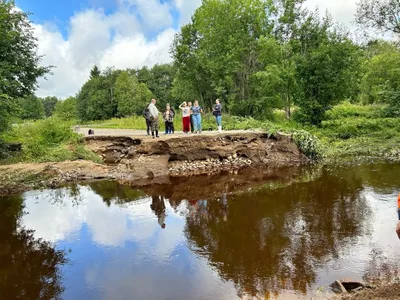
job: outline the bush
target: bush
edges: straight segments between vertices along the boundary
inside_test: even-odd
[[[9,142],[22,142],[22,153],[7,160],[6,163],[27,162],[44,162],[83,159],[87,159],[99,162],[101,161],[93,152],[86,150],[83,146],[83,138],[71,129],[71,123],[66,122],[54,117],[30,123],[24,123],[16,125],[6,134],[4,135],[4,139]]]
[[[314,160],[318,160],[322,158],[323,156],[323,149],[321,144],[318,138],[310,133],[304,130],[299,130],[292,133],[292,137],[294,141],[304,155],[306,155],[309,159]]]
[[[378,105],[366,105],[352,104],[349,102],[343,102],[343,103],[333,107],[333,108],[325,113],[325,120],[336,120],[346,118],[354,117],[377,118],[382,117],[386,106]]]
[[[369,118],[362,117],[358,118],[338,119],[337,120],[325,121],[322,122],[321,127],[325,132],[325,135],[332,138],[347,139],[358,137],[367,136],[375,136],[381,138],[389,138],[396,134],[400,129],[400,124],[396,118]]]

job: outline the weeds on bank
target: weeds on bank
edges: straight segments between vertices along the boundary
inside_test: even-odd
[[[71,129],[72,123],[63,121],[53,117],[48,119],[32,122],[28,122],[21,124],[16,124],[7,132],[3,135],[3,139],[7,142],[18,142],[22,143],[22,151],[18,154],[5,159],[0,163],[4,164],[23,162],[56,162],[68,160],[75,160],[79,159],[90,160],[100,163],[100,158],[92,152],[85,149],[82,136],[76,133]]]

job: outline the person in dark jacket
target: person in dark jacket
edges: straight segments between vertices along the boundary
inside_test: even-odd
[[[194,123],[192,114],[190,114],[190,132],[193,133],[194,131]],[[187,104],[189,108],[189,109],[191,113],[192,103],[192,102],[188,102]]]
[[[151,122],[151,118],[149,109],[148,108],[144,108],[146,109],[143,112],[143,117],[145,118],[147,130],[145,131],[147,131],[147,135],[150,135]]]
[[[218,128],[218,132],[221,132],[222,130],[222,105],[220,103],[219,99],[216,99],[216,104],[213,109],[213,114],[216,118],[216,120]]]

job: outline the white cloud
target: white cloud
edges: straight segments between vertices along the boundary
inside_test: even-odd
[[[319,0],[307,0],[304,5],[311,10],[313,10],[318,7],[321,15],[325,15],[326,10],[332,15],[334,21],[345,25],[350,28],[353,27],[354,17],[356,10],[356,0],[337,0],[333,1]]]
[[[107,14],[101,9],[92,9],[78,12],[70,18],[67,38],[63,38],[62,34],[50,24],[45,25],[39,24],[34,25],[35,35],[38,39],[40,55],[45,55],[41,64],[57,66],[53,70],[53,75],[47,75],[48,80],[40,79],[37,94],[41,96],[54,95],[63,98],[76,94],[87,79],[91,68],[96,64],[102,68],[114,66],[118,68],[137,68],[145,65],[150,67],[157,63],[169,63],[172,59],[168,53],[176,31],[173,27],[173,18],[171,12],[173,8],[179,12],[178,26],[188,23],[196,8],[201,4],[201,0],[174,0],[170,2],[157,0],[118,0],[118,10],[111,14]],[[318,5],[322,15],[327,9],[336,21],[351,27],[356,6],[355,1],[341,0],[334,1],[308,0],[305,6],[313,10]],[[149,34],[153,38],[148,38]]]
[[[170,4],[166,2],[163,3],[158,0],[125,0],[128,4],[136,13],[140,17],[145,28],[151,30],[155,30],[172,26],[172,16],[170,12],[171,8]]]
[[[175,7],[177,8],[180,14],[180,18],[179,23],[181,25],[187,24],[189,22],[192,15],[196,9],[200,6],[201,2],[201,0],[174,0]]]
[[[104,68],[108,66],[114,66],[117,68],[124,68],[131,67],[136,68],[144,65],[151,66],[157,63],[167,63],[171,61],[171,58],[169,54],[169,49],[175,33],[174,29],[168,29],[163,32],[153,41],[148,41],[143,34],[138,34],[131,37],[120,38],[116,38],[112,46],[107,49],[103,55],[102,59],[100,61],[101,68]]]
[[[172,19],[168,6],[160,3],[156,0],[148,1],[149,7],[143,0],[130,0],[131,4],[121,3],[115,13],[106,15],[102,9],[81,11],[70,18],[68,36],[65,40],[60,32],[48,25],[34,24],[35,35],[38,39],[39,54],[44,55],[42,64],[46,66],[51,65],[56,66],[52,71],[54,75],[48,75],[47,80],[40,79],[37,94],[41,96],[54,95],[63,98],[74,95],[88,78],[90,69],[96,64],[103,68],[113,66],[120,68],[134,68],[146,65],[150,67],[157,63],[167,63],[171,61],[169,51],[175,32],[171,27]],[[152,40],[145,37],[145,32],[159,31],[162,31]],[[134,5],[138,9],[133,12],[129,5]],[[138,17],[145,21],[139,24]],[[157,10],[152,14],[152,9]]]

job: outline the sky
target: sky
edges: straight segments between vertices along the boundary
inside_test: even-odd
[[[158,63],[168,63],[172,61],[169,52],[174,36],[184,24],[188,23],[196,8],[201,4],[201,0],[61,0],[57,1],[49,0],[16,0],[16,5],[24,11],[33,13],[29,18],[33,21],[34,33],[38,40],[39,54],[43,55],[42,64],[55,66],[52,71],[53,74],[39,80],[39,88],[36,94],[41,97],[50,96],[56,96],[62,99],[75,95],[88,78],[90,70],[96,63],[100,68],[113,67],[121,69],[146,66],[151,67]],[[352,27],[356,6],[356,0],[307,0],[305,5],[312,10],[318,7],[321,13],[329,11],[336,22]]]

